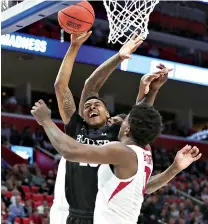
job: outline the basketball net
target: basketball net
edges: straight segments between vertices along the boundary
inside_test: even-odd
[[[149,17],[154,8],[159,2],[159,0],[126,0],[122,1],[112,0],[103,0],[105,8],[106,9],[108,18],[110,31],[108,41],[114,44],[118,41],[121,45],[125,43],[130,39],[133,34],[136,34],[143,39],[147,39],[146,38],[149,32],[148,31],[148,27]]]
[[[8,0],[1,0],[1,12],[5,11],[6,10],[7,10],[9,5],[8,4]]]

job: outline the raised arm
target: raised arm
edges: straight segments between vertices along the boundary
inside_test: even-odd
[[[129,56],[134,52],[135,52],[137,48],[141,45],[143,41],[139,38],[135,36],[133,36],[131,40],[121,47],[120,51],[105,62],[96,69],[86,81],[82,92],[79,107],[79,113],[82,117],[83,115],[83,109],[86,98],[87,98],[91,96],[98,96],[99,91],[111,74],[123,60],[128,59],[132,56]]]
[[[163,172],[154,176],[150,177],[149,181],[148,181],[146,193],[149,194],[150,194],[156,191],[165,185],[169,182],[179,173],[183,170],[185,169],[195,161],[199,160],[200,159],[202,155],[197,147],[192,147],[188,145],[186,145],[186,146],[179,151],[178,151],[173,163],[170,167]]]
[[[114,142],[101,146],[90,145],[78,143],[78,142],[61,131],[50,118],[51,112],[43,101],[39,100],[33,107],[31,112],[36,119],[39,124],[42,125],[51,143],[58,152],[66,159],[73,162],[79,162],[99,164],[113,164],[118,165],[122,164],[122,165],[127,163],[127,158],[129,161],[135,158],[135,153],[123,144],[119,142]]]
[[[152,105],[153,105],[156,97],[159,90],[166,82],[168,78],[168,72],[172,71],[172,69],[168,69],[162,64],[160,64],[156,67],[160,70],[159,71],[142,76],[140,83],[138,97],[137,95],[136,104],[137,104],[144,100],[144,102],[149,104]]]
[[[74,34],[71,35],[71,45],[68,50],[63,60],[60,68],[54,85],[60,114],[64,124],[68,124],[69,121],[76,109],[73,97],[71,92],[68,86],[76,56],[82,43],[87,40],[88,37],[90,36],[91,32],[87,32],[89,33],[85,33],[80,36],[78,36]]]

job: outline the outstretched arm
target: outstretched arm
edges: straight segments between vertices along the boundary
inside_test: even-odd
[[[79,113],[82,117],[83,115],[83,109],[86,98],[90,97],[91,96],[98,96],[98,93],[106,81],[112,73],[123,60],[128,59],[132,56],[129,56],[134,52],[135,52],[137,48],[141,45],[143,41],[139,38],[135,36],[133,36],[131,40],[124,45],[122,47],[119,52],[113,56],[97,68],[92,74],[86,81],[82,92],[79,107]]]
[[[136,104],[137,104],[143,101],[148,104],[153,105],[156,97],[160,88],[165,84],[168,78],[168,72],[172,71],[172,69],[168,69],[162,64],[160,64],[156,67],[161,70],[156,72],[142,76],[140,83],[138,97],[137,95]]]
[[[80,116],[83,116],[83,110],[85,101],[88,97],[93,96],[98,96],[98,93],[101,88],[104,84],[111,74],[117,67],[121,62],[122,61],[119,54],[116,54],[101,65],[97,68],[85,82],[84,88],[83,89],[81,95],[79,106],[79,112]]]
[[[197,147],[192,147],[188,145],[186,145],[186,146],[179,151],[178,151],[173,163],[170,167],[163,172],[154,176],[150,177],[149,181],[148,181],[146,193],[149,194],[150,194],[156,191],[165,185],[169,182],[179,173],[186,168],[195,161],[199,160],[200,159],[202,155]]]
[[[135,153],[123,144],[119,142],[114,142],[101,146],[90,145],[78,143],[78,142],[61,131],[50,118],[51,112],[44,102],[40,99],[39,102],[36,102],[31,111],[31,112],[36,119],[39,124],[42,125],[51,143],[58,152],[66,159],[73,162],[81,162],[99,164],[111,164],[118,165],[122,164],[122,165],[127,163],[127,157],[129,161],[135,158]]]
[[[78,36],[74,34],[71,35],[71,45],[68,50],[63,60],[58,74],[54,85],[60,114],[64,124],[68,124],[69,121],[76,109],[73,97],[71,92],[68,86],[76,56],[82,43],[90,36],[91,32],[87,32],[89,33],[85,33],[80,36]]]

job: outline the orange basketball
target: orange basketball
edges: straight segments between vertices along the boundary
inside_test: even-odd
[[[82,2],[77,2],[77,3],[66,8],[65,8],[58,12],[58,21],[61,27],[68,33],[78,33],[76,34],[82,33],[89,30],[92,26],[94,22],[95,18],[94,10],[93,9],[91,5],[91,4],[86,1],[80,1]]]

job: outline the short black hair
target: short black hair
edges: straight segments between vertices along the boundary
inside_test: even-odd
[[[85,100],[85,103],[90,100],[92,99],[96,99],[102,102],[108,111],[109,111],[108,106],[107,108],[107,104],[103,98],[96,96],[89,96],[91,97],[87,97]]]
[[[128,115],[123,113],[121,114],[115,115],[123,119],[124,121],[127,116]]]
[[[140,103],[140,104],[133,106],[132,110],[130,112],[128,119],[129,124],[132,137],[134,142],[140,146],[143,147],[150,143],[157,137],[161,134],[162,130],[162,118],[159,112],[154,109],[153,107],[148,104],[144,103]]]

